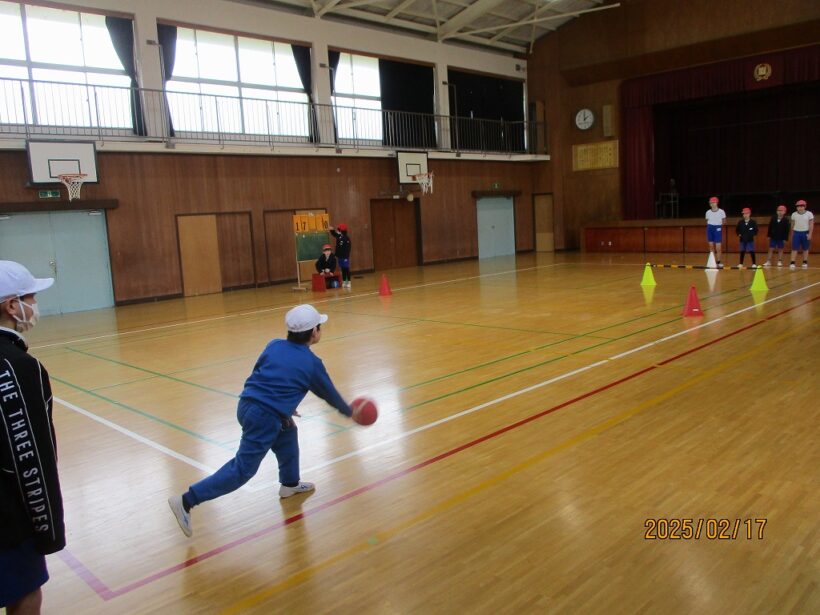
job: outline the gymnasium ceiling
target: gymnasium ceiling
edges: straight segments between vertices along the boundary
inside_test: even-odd
[[[605,9],[603,0],[239,0],[255,5],[288,10],[322,19],[341,20],[419,35],[431,40],[475,45],[513,53],[526,54],[530,52],[532,44],[538,39],[585,12]]]

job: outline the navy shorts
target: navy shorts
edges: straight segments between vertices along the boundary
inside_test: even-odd
[[[754,246],[754,241],[745,242],[741,241],[739,243],[739,249],[743,251],[749,252],[753,252],[755,251]]]
[[[808,250],[809,248],[808,231],[794,231],[792,239],[792,250]]]
[[[785,244],[785,240],[777,240],[771,239],[769,243],[769,247],[771,248],[778,249],[783,249]]]
[[[338,260],[340,268],[347,269],[349,269],[350,263],[350,262],[349,258],[339,258]]]
[[[46,563],[45,556],[39,553],[34,546],[34,540],[30,539],[15,548],[0,550],[0,607],[5,607],[15,603],[30,593],[35,591],[47,582],[49,578]]]
[[[716,225],[707,225],[707,241],[711,243],[722,243],[722,226]]]

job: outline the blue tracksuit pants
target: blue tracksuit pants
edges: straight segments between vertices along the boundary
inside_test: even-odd
[[[274,411],[266,409],[251,401],[242,399],[238,404],[237,419],[242,427],[242,434],[238,450],[235,456],[212,475],[190,486],[187,497],[193,506],[214,499],[238,489],[254,476],[268,451],[272,451],[277,459],[279,467],[279,479],[281,484],[294,485],[300,481],[298,431],[293,421],[283,419],[281,415]]]

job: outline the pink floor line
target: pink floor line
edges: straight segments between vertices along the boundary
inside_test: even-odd
[[[311,509],[287,518],[270,526],[210,550],[180,563],[160,570],[150,575],[115,590],[110,588],[66,549],[59,553],[62,560],[93,590],[105,601],[121,596],[172,574],[227,551],[271,533],[276,530],[299,521],[424,468],[465,450],[569,406],[650,372],[686,356],[756,327],[768,321],[820,299],[818,296],[714,339],[643,369],[513,423],[369,484],[337,497]]]

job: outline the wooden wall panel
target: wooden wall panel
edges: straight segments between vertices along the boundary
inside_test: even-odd
[[[696,227],[694,226],[685,226],[684,228],[685,240],[684,245],[686,253],[708,253],[708,245],[707,243],[705,221],[704,224]],[[725,244],[725,235],[724,237],[724,246]]]
[[[222,288],[227,289],[252,286],[256,281],[253,253],[253,236],[249,211],[239,213],[221,213],[216,216],[217,231],[222,278]]]
[[[645,232],[646,248],[646,252],[683,252],[683,232],[681,227],[664,228],[648,227]]]
[[[395,220],[393,208],[393,199],[376,199],[371,202],[371,221],[374,267],[378,270],[388,269],[394,267],[395,233],[396,235]]]
[[[83,199],[118,199],[119,207],[107,213],[115,301],[120,302],[179,295],[183,292],[175,220],[176,215],[248,213],[252,238],[252,257],[256,276],[249,283],[262,284],[296,279],[290,221],[294,209],[328,209],[332,224],[348,223],[352,242],[351,266],[354,271],[373,270],[369,200],[388,197],[399,191],[394,158],[248,156],[105,152],[97,152],[101,184],[84,186]],[[474,190],[489,190],[496,181],[506,190],[522,191],[516,199],[516,244],[518,250],[533,250],[532,207],[533,163],[491,162],[431,159],[430,168],[436,172],[436,192],[418,199],[423,242],[421,259],[427,263],[477,256],[475,201],[471,195]],[[35,190],[24,187],[28,179],[26,156],[22,151],[0,151],[0,200],[8,202],[38,202]],[[247,253],[238,227],[228,230],[226,221],[221,239],[231,245],[230,252]],[[229,281],[245,284],[252,270],[245,256],[226,274]]]
[[[818,0],[787,0],[775,3],[765,0],[627,0],[620,7],[582,16],[536,42],[533,53],[528,57],[528,95],[531,102],[543,102],[548,131],[550,162],[538,163],[533,177],[537,192],[553,192],[557,249],[571,249],[579,246],[583,226],[619,220],[622,216],[620,169],[598,174],[594,172],[573,172],[570,167],[572,145],[603,139],[602,121],[584,133],[573,126],[573,117],[580,107],[589,107],[600,115],[603,105],[613,105],[613,128],[617,139],[620,129],[619,87],[623,78],[675,69],[815,43],[820,7]]]
[[[184,296],[195,296],[220,292],[222,288],[222,279],[220,263],[216,217],[212,215],[177,216],[179,247],[184,292]]]
[[[296,275],[296,247],[293,229],[291,211],[269,211],[264,213],[264,226],[268,279],[272,282],[279,282],[294,279]]]

